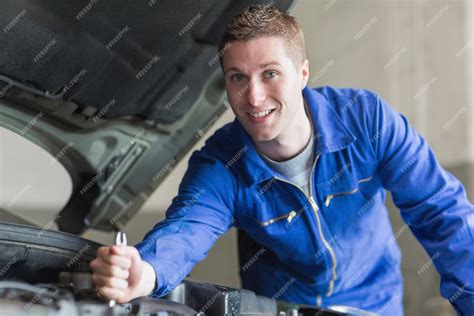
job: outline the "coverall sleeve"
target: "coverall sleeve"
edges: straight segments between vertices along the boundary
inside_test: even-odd
[[[157,297],[165,295],[177,286],[191,270],[196,263],[204,259],[208,252],[220,235],[224,234],[233,224],[233,205],[235,189],[235,180],[233,176],[223,163],[209,156],[201,150],[193,153],[190,159],[188,168],[181,182],[178,194],[173,200],[166,213],[166,218],[145,235],[144,240],[136,245],[144,261],[148,262],[154,269],[157,277],[155,287],[150,296]]]
[[[381,98],[377,97],[376,107],[373,113],[373,146],[378,162],[378,173],[385,189],[391,191],[395,205],[401,210],[401,216],[432,259],[434,265],[441,276],[441,293],[453,306],[459,315],[474,315],[474,207],[467,198],[465,188],[455,177],[441,167],[429,145],[409,124],[406,118],[394,110]]]

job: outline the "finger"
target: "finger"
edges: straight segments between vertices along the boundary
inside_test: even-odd
[[[121,254],[117,255],[111,254],[111,248],[113,247],[103,247],[105,246],[101,247],[97,250],[97,258],[101,259],[102,261],[111,265],[117,265],[124,269],[129,269],[131,265],[131,261],[130,257],[134,254],[130,254],[130,251],[126,251],[120,250],[121,247],[114,246],[114,248],[119,248],[115,250],[116,254],[118,252]],[[134,249],[136,249],[133,247],[129,247]]]
[[[141,263],[141,260],[142,262],[141,256],[137,249],[134,247],[130,247],[130,254],[131,254],[130,258],[132,262],[132,265],[136,265],[137,263]]]
[[[99,296],[104,299],[107,300],[119,300],[123,297],[125,292],[124,290],[116,289],[108,287],[96,287],[95,289]]]
[[[98,248],[96,252],[96,256],[99,258],[104,258],[110,255],[110,247],[104,246],[102,246]]]
[[[126,270],[130,269],[132,262],[133,261],[129,258],[121,256],[115,255],[110,255],[100,259],[102,260],[102,261],[110,265],[114,265]]]
[[[99,259],[94,259],[91,263],[90,265],[92,270],[93,270],[93,274],[103,275],[103,276],[120,278],[121,279],[128,279],[129,275],[129,270],[122,269],[121,267],[113,265],[106,263]]]
[[[116,289],[125,290],[128,288],[128,283],[126,280],[112,277],[107,277],[100,275],[95,274],[93,275],[92,276],[92,281],[96,287],[108,287]]]
[[[132,246],[123,246],[113,245],[109,247],[109,253],[113,255],[117,255],[126,257],[130,258],[134,255],[135,255],[136,248]]]

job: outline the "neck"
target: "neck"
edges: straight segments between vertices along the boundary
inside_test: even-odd
[[[303,151],[309,142],[311,137],[311,122],[305,110],[305,103],[302,97],[301,99],[301,104],[298,111],[292,121],[285,127],[285,131],[283,131],[275,138],[269,141],[257,141],[255,144],[259,151],[271,159],[279,162],[291,159]]]

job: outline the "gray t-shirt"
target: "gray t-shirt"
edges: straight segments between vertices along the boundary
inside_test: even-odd
[[[315,138],[314,133],[312,133],[311,138],[309,142],[303,150],[296,156],[288,160],[282,162],[278,162],[271,159],[262,153],[259,153],[263,159],[272,169],[286,177],[293,183],[298,186],[304,191],[307,196],[309,196],[309,187],[310,175],[312,167],[314,160]]]

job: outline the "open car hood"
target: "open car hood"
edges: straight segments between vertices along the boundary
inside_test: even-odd
[[[58,225],[61,230],[77,234],[91,228],[107,231],[116,230],[127,223],[175,165],[202,136],[226,109],[224,82],[219,67],[217,44],[227,22],[244,7],[253,4],[266,4],[270,1],[193,0],[101,1],[59,1],[8,0],[0,3],[0,25],[3,29],[0,35],[0,125],[29,139],[47,151],[65,167],[72,180],[73,193],[58,217]],[[288,10],[294,0],[279,0],[270,2],[283,10]]]

